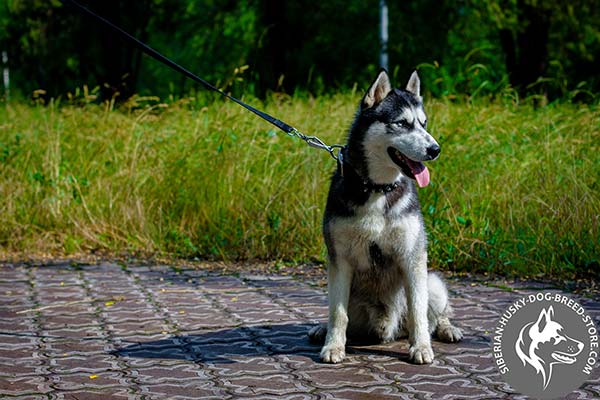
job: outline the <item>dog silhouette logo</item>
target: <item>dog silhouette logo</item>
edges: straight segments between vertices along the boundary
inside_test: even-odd
[[[593,319],[580,304],[565,294],[554,292],[536,292],[517,299],[502,313],[491,338],[494,361],[503,380],[516,392],[538,399],[552,399],[561,398],[580,387],[598,373],[595,369],[600,352],[599,337]]]
[[[515,345],[515,349],[517,354],[524,366],[528,364],[535,369],[538,374],[541,374],[543,382],[543,389],[546,389],[551,380],[554,366],[558,364],[564,364],[569,365],[573,364],[577,361],[577,357],[582,351],[584,346],[583,342],[569,336],[561,323],[555,320],[553,307],[551,306],[546,309],[542,309],[537,320],[526,324],[520,331],[518,339]]]

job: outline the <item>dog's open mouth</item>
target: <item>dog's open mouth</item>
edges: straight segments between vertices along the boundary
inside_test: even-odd
[[[556,360],[562,363],[568,364],[572,364],[576,362],[576,359],[564,353],[560,352],[552,352],[552,357]]]
[[[430,181],[430,177],[429,172],[426,166],[421,162],[412,160],[407,157],[399,151],[393,147],[388,147],[387,151],[392,161],[400,167],[405,175],[417,181],[419,187],[424,187],[428,185]]]

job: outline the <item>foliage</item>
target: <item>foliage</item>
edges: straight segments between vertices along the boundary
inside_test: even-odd
[[[528,92],[546,93],[554,97],[562,97],[573,95],[574,90],[581,88],[597,92],[600,87],[600,79],[596,73],[600,59],[600,11],[595,3],[591,1],[574,2],[567,0],[562,0],[547,2],[535,0],[488,0],[472,2],[472,7],[481,17],[494,25],[498,32],[507,67],[513,86],[527,86]],[[584,98],[588,93],[580,93]]]
[[[0,110],[0,247],[4,254],[22,254],[137,251],[225,259],[325,260],[320,227],[329,176],[335,165],[328,155],[276,131],[233,103],[189,98],[162,104],[158,98],[134,96],[114,111],[114,101],[95,105],[94,91],[82,90],[77,98],[41,107],[12,102]],[[600,201],[598,179],[600,160],[600,107],[556,103],[537,110],[530,101],[508,96],[496,100],[476,99],[464,103],[436,100],[427,102],[431,131],[443,147],[440,159],[431,163],[432,185],[419,191],[430,239],[430,263],[435,268],[468,271],[572,276],[576,273],[597,273],[600,250]],[[359,93],[314,97],[273,96],[264,104],[253,98],[250,102],[310,133],[316,133],[329,143],[342,142],[358,101]]]
[[[293,93],[298,90],[315,94],[328,93],[370,80],[377,68],[379,46],[377,2],[339,0],[282,2],[277,0],[230,0],[218,2],[211,0],[142,0],[134,2],[111,0],[80,0],[83,4],[100,13],[199,75],[238,95],[245,93],[263,97],[270,91]],[[544,2],[536,0],[422,0],[418,2],[388,2],[390,18],[390,64],[394,77],[404,77],[420,65],[425,85],[434,96],[497,95],[514,88],[521,96],[534,93],[552,98],[569,98],[589,102],[594,101],[600,88],[600,79],[597,73],[600,54],[600,9],[593,0]],[[116,96],[123,101],[133,94],[182,97],[194,91],[191,83],[162,65],[141,55],[97,23],[60,4],[58,0],[7,0],[0,4],[0,50],[8,50],[13,86],[26,95],[37,89],[45,89],[47,98],[64,94],[84,85],[100,87],[99,99],[109,99]]]

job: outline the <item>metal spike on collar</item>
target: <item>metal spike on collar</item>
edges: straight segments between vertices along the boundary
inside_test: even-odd
[[[387,184],[381,185],[375,184],[367,180],[363,180],[363,193],[372,192],[376,192],[386,194],[392,192],[400,186],[400,182],[395,182],[391,184]]]
[[[398,182],[394,182],[393,184],[385,186],[383,189],[384,192],[387,193],[394,191],[398,186]]]

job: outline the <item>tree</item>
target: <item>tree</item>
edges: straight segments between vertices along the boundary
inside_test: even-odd
[[[262,96],[271,91],[293,92],[298,88],[318,94],[369,82],[378,70],[378,8],[376,3],[352,0],[307,1],[241,0],[142,0],[131,2],[112,0],[79,0],[84,4],[205,79],[237,95],[252,93]],[[389,64],[395,83],[404,80],[415,68],[420,67],[425,87],[435,95],[494,94],[504,89],[509,82],[523,94],[543,92],[551,97],[571,96],[578,91],[600,91],[600,9],[593,0],[543,2],[539,0],[424,0],[417,2],[389,2]],[[194,86],[189,80],[148,58],[101,25],[54,0],[6,0],[0,3],[0,50],[8,51],[13,86],[27,94],[36,89],[45,89],[49,96],[56,96],[84,85],[101,87],[102,98],[126,98],[133,93],[160,95],[187,95]]]
[[[593,91],[600,90],[600,80],[596,72],[600,67],[600,9],[594,0],[583,0],[576,2],[565,0],[547,2],[536,0],[488,0],[486,1],[471,1],[471,6],[481,12],[483,18],[492,22],[496,27],[505,57],[506,67],[511,84],[523,94],[531,92],[543,92],[553,97],[564,96],[585,81],[587,88]]]

